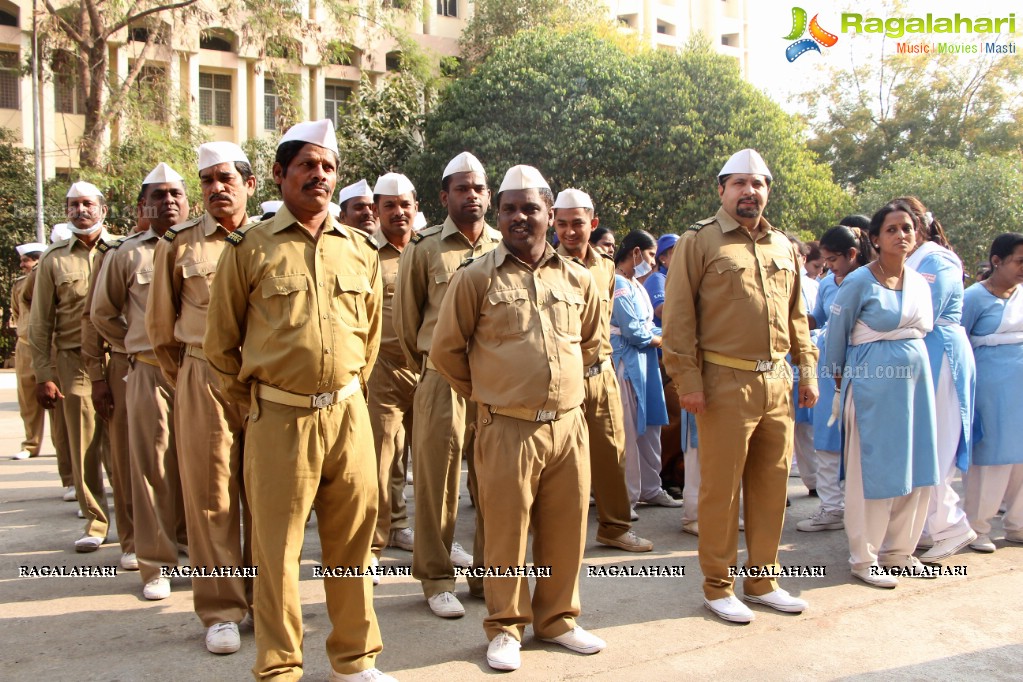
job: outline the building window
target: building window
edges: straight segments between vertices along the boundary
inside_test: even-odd
[[[2,51],[0,55],[0,109],[20,109],[20,85],[19,56],[17,52]]]
[[[385,57],[385,69],[388,71],[398,71],[401,67],[401,51],[393,51],[387,53]]]
[[[331,119],[337,127],[347,108],[347,100],[351,97],[352,90],[350,87],[337,84],[331,84],[327,83],[325,87],[324,99],[325,109],[325,117]]]
[[[18,27],[19,25],[18,16],[9,12],[4,10],[0,10],[0,25],[7,26]]]
[[[60,50],[54,53],[52,64],[52,70],[54,78],[55,112],[65,114],[84,114],[84,105],[82,92],[78,79],[76,58],[66,51]]]
[[[738,33],[732,34],[722,34],[721,39],[721,43],[723,46],[736,47],[736,48],[740,46],[740,37]]]
[[[204,34],[200,36],[200,48],[203,49],[228,52],[233,52],[233,47],[231,41],[214,34]]]
[[[232,91],[231,75],[199,73],[200,113],[200,124],[207,125],[230,127],[232,119],[231,112]]]
[[[437,0],[437,14],[446,17],[458,17],[457,8],[458,0]]]
[[[264,115],[263,126],[264,130],[277,130],[277,115],[280,104],[276,82],[268,78],[264,80]]]

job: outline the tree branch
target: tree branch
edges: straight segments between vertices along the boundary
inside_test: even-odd
[[[87,47],[85,39],[74,26],[60,15],[50,0],[43,0],[48,13],[55,18],[58,23],[70,39],[83,49]]]
[[[196,4],[197,0],[182,0],[182,1],[168,4],[158,5],[134,14],[126,14],[124,18],[111,27],[107,34],[110,35],[134,22],[149,16],[163,12],[172,11],[188,7],[192,5]]]

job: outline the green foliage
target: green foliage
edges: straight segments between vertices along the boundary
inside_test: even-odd
[[[767,216],[779,228],[821,230],[832,224],[847,207],[848,199],[801,144],[797,122],[740,77],[733,60],[713,53],[706,41],[691,43],[681,54],[635,49],[607,39],[594,29],[559,31],[543,28],[518,34],[495,52],[470,75],[451,84],[427,119],[425,152],[408,165],[428,217],[443,215],[436,198],[441,170],[449,159],[465,149],[474,152],[486,166],[495,189],[507,168],[520,162],[538,167],[555,190],[577,186],[592,194],[603,223],[621,232],[639,228],[660,232],[678,232],[720,208],[715,178],[726,157],[744,147],[756,147],[764,156],[776,177]]]
[[[263,214],[260,205],[263,201],[280,200],[280,193],[278,187],[274,182],[272,172],[273,165],[276,153],[277,140],[270,140],[261,138],[247,140],[242,146],[251,165],[257,181],[256,188],[253,198],[248,202],[248,215],[257,217]]]
[[[1000,156],[981,154],[971,158],[958,151],[940,151],[930,156],[916,154],[896,161],[876,178],[865,181],[856,200],[858,211],[869,215],[897,196],[917,195],[941,223],[954,247],[962,259],[968,275],[976,274],[979,264],[986,262],[991,242],[999,233],[1018,230],[1023,220],[1023,162],[1018,155]]]

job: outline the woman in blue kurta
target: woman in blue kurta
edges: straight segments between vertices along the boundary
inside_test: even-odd
[[[923,546],[931,545],[919,559],[928,562],[940,561],[952,555],[977,538],[959,504],[959,497],[951,485],[957,468],[965,473],[969,465],[972,440],[973,405],[976,388],[976,373],[973,354],[967,335],[960,323],[963,298],[963,269],[961,261],[950,249],[940,224],[916,197],[903,197],[904,201],[913,209],[920,227],[917,237],[918,245],[907,260],[907,265],[923,275],[930,285],[935,328],[923,339],[927,347],[935,391],[939,472],[941,477],[931,496],[922,542]]]
[[[792,466],[812,496],[817,496],[818,464],[813,443],[813,408],[799,407],[798,393],[799,389],[799,372],[797,367],[791,365],[791,357],[786,358],[793,370],[793,393],[794,421]],[[814,309],[818,297],[819,281],[815,274],[808,273],[807,264],[811,256],[820,260],[820,250],[815,242],[805,243],[789,234],[790,241],[795,245],[800,258],[801,276],[800,280],[801,296],[807,314]],[[811,338],[816,345],[818,333],[812,330]],[[817,274],[821,268],[815,267]]]
[[[647,292],[636,279],[653,270],[655,243],[653,237],[645,231],[633,231],[626,236],[615,255],[616,272],[611,321],[611,340],[614,362],[621,387],[626,437],[626,479],[632,505],[642,503],[674,507],[681,506],[681,501],[674,500],[661,486],[660,427],[668,423],[664,394],[659,372],[657,350],[661,343],[661,330],[653,324],[653,308]]]
[[[991,521],[1004,499],[1007,508],[1002,520],[1006,540],[1023,544],[1023,447],[1018,433],[1023,420],[1023,403],[1020,399],[1020,388],[1023,384],[1023,285],[1023,234],[1007,233],[996,238],[992,244],[989,260],[990,276],[966,290],[963,308],[963,323],[975,352],[978,386],[974,426],[975,439],[971,466],[966,481],[964,507],[973,529],[979,536],[970,546],[981,552],[992,552],[996,547],[990,539]]]
[[[930,489],[938,481],[934,397],[928,358],[923,338],[934,326],[927,282],[904,263],[915,240],[916,219],[905,202],[891,202],[872,217],[869,235],[880,256],[870,264],[847,275],[832,306],[826,344],[828,365],[841,389],[836,413],[841,411],[846,485],[845,526],[849,541],[852,575],[878,587],[894,587],[899,580],[878,567],[896,567],[911,574],[921,574],[922,564],[912,555],[923,528]]]
[[[818,332],[816,342],[821,351],[818,367],[821,398],[813,409],[813,434],[818,466],[817,473],[817,489],[820,505],[814,515],[797,523],[797,530],[809,532],[844,529],[844,494],[841,484],[840,468],[841,455],[840,432],[838,423],[828,424],[835,393],[835,385],[830,374],[825,373],[826,359],[824,350],[831,307],[842,283],[849,274],[873,259],[873,250],[866,231],[855,227],[839,226],[828,230],[820,239],[820,250],[830,272],[820,283],[815,306],[810,314],[810,327]]]

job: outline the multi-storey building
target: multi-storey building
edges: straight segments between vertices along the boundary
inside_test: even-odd
[[[241,142],[253,138],[277,135],[282,89],[271,74],[290,79],[289,91],[293,106],[310,118],[343,117],[346,101],[359,86],[362,74],[373,84],[398,64],[398,43],[379,21],[385,17],[412,38],[435,60],[458,54],[458,39],[473,9],[470,0],[383,0],[384,11],[371,21],[364,10],[349,22],[346,41],[328,39],[342,33],[333,29],[331,15],[319,0],[298,0],[295,7],[318,33],[313,39],[280,38],[277,45],[288,55],[269,70],[264,44],[254,44],[243,17],[222,18],[215,0],[200,0],[220,22],[212,24],[184,21],[169,13],[151,16],[146,24],[125,28],[110,39],[110,75],[113,83],[128,77],[152,31],[159,35],[139,75],[139,87],[156,94],[155,112],[185,111],[202,125],[211,139]],[[743,73],[748,73],[746,0],[605,0],[610,14],[624,29],[636,31],[658,48],[681,48],[692,32],[703,31],[722,53],[736,58]],[[78,144],[84,128],[84,103],[73,54],[60,49],[43,51],[39,95],[44,174],[48,177],[68,173],[78,165]],[[32,51],[32,0],[0,0],[0,126],[10,129],[26,147],[33,147],[32,78],[22,73]],[[386,12],[386,7],[421,3],[422,12]],[[116,123],[108,134],[117,135]]]

